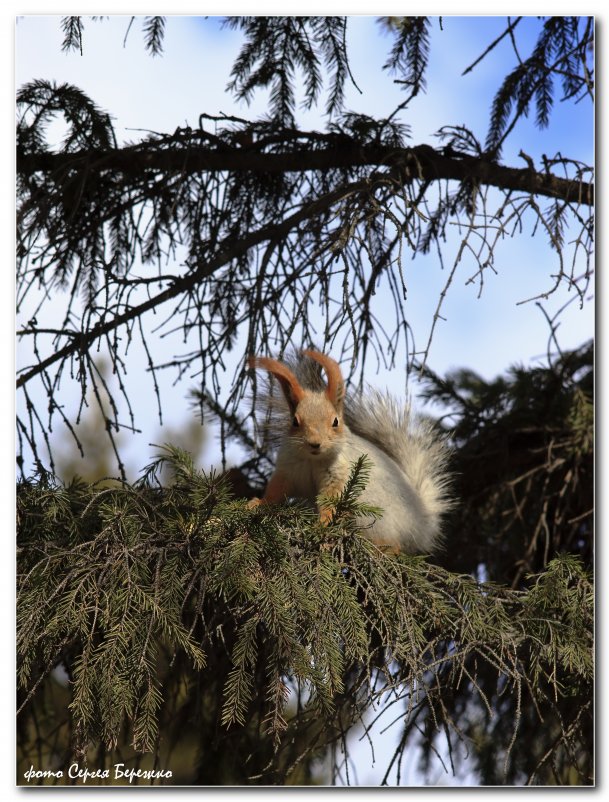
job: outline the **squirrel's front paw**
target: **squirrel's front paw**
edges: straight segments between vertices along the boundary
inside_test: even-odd
[[[247,502],[246,507],[249,509],[254,509],[259,506],[262,502],[261,498],[254,497]]]
[[[334,507],[324,507],[320,509],[320,520],[323,525],[326,526],[330,523],[333,517],[334,511]]]

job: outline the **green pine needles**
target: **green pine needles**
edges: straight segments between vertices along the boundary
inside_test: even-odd
[[[18,566],[19,758],[22,765],[68,765],[73,759],[99,770],[125,755],[137,765],[184,765],[169,782],[187,781],[205,784],[311,782],[311,767],[333,750],[348,767],[349,731],[371,730],[370,711],[387,702],[403,735],[386,771],[399,767],[411,735],[452,757],[458,741],[472,739],[448,710],[447,699],[464,683],[470,687],[476,714],[491,723],[500,713],[501,698],[517,699],[517,710],[532,704],[552,722],[549,712],[564,696],[583,697],[592,682],[592,589],[578,558],[561,555],[523,593],[448,572],[419,557],[386,555],[364,537],[366,516],[382,514],[358,504],[357,497],[366,480],[366,458],[356,464],[331,526],[323,528],[315,514],[298,504],[252,511],[229,494],[221,477],[196,470],[187,453],[167,445],[136,484],[87,485],[78,481],[64,487],[47,476],[18,484]],[[571,748],[581,736],[581,719],[557,733],[555,750]],[[505,741],[496,745],[508,766],[520,727],[517,713]],[[489,670],[495,675],[496,697],[490,699],[477,678]],[[172,468],[173,484],[163,488],[156,477],[164,464]],[[554,759],[551,753],[540,756],[540,770]],[[440,733],[448,746],[437,746]]]

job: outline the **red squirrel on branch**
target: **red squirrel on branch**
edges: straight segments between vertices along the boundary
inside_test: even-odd
[[[446,468],[448,449],[430,425],[413,417],[408,404],[400,404],[389,395],[370,390],[356,397],[346,398],[344,381],[340,367],[333,358],[314,350],[304,350],[291,366],[268,357],[250,357],[249,367],[265,370],[279,382],[285,403],[278,411],[276,402],[271,404],[271,413],[280,441],[275,470],[261,499],[251,499],[249,506],[278,503],[288,497],[300,497],[316,503],[319,497],[337,496],[343,491],[353,465],[362,454],[367,455],[371,468],[367,485],[359,500],[382,509],[383,515],[364,531],[377,545],[395,552],[431,553],[441,540],[441,518],[450,506],[449,479]],[[329,523],[334,513],[333,506],[317,504],[322,523]],[[315,366],[322,366],[326,378],[325,387]]]

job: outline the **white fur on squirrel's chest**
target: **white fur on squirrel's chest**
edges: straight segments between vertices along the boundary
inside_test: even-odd
[[[278,453],[277,468],[288,478],[289,488],[288,495],[315,501],[316,497],[329,486],[338,484],[343,485],[348,479],[351,465],[342,453],[310,455],[288,445]]]

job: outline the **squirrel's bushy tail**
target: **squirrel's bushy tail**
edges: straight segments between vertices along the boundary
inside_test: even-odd
[[[439,530],[441,517],[451,508],[450,479],[447,467],[450,452],[444,438],[437,432],[432,423],[414,415],[408,403],[399,403],[390,395],[369,387],[363,394],[347,397],[345,405],[345,421],[350,430],[361,437],[374,443],[395,461],[419,496],[434,530]]]

